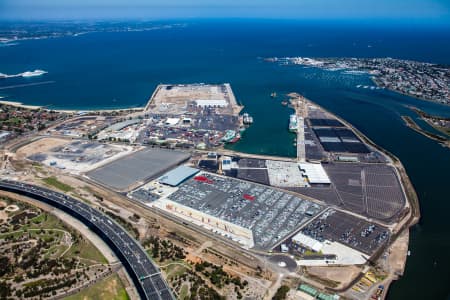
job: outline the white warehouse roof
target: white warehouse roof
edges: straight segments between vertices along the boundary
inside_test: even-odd
[[[307,163],[299,163],[300,168],[304,173],[307,177],[309,182],[312,183],[330,184],[331,182],[322,165],[321,164]]]
[[[194,168],[182,165],[166,173],[162,176],[159,178],[159,182],[163,184],[166,184],[172,186],[177,186],[181,183],[189,178],[199,172],[199,170]]]
[[[312,238],[301,233],[298,233],[298,234],[293,237],[292,236],[292,241],[296,243],[304,246],[317,252],[321,251],[322,247],[323,249],[323,244],[320,242]]]
[[[209,100],[197,99],[199,100],[195,100],[197,105],[197,106],[208,107],[224,107],[228,106],[228,102],[227,101],[222,99],[218,100]]]
[[[177,124],[179,124],[177,123],[181,120],[178,118],[167,118],[166,122],[164,123],[167,125],[173,126]]]

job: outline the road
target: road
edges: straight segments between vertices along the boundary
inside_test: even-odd
[[[170,300],[175,299],[167,284],[162,277],[161,272],[158,267],[154,264],[140,244],[135,240],[119,225],[114,221],[99,211],[76,199],[55,191],[41,187],[19,182],[6,180],[0,180],[0,189],[30,197],[56,207],[70,214],[84,223],[91,229],[97,233],[113,250],[126,268],[136,287],[142,299],[161,300]]]

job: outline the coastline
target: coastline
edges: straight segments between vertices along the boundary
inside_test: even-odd
[[[308,102],[318,107],[331,115],[355,132],[354,133],[366,143],[378,150],[382,152],[391,159],[391,161],[394,166],[399,173],[399,176],[402,181],[406,196],[409,203],[413,208],[417,208],[417,211],[415,212],[415,216],[417,219],[411,226],[417,223],[420,218],[420,211],[419,206],[418,197],[414,188],[400,160],[393,154],[375,143],[357,129],[351,124],[345,120],[327,110],[321,106],[314,102],[310,100],[305,98],[297,93],[291,93],[287,96],[291,97],[295,95],[301,96]]]
[[[377,77],[375,76],[370,76],[370,78],[374,84],[378,87],[383,88],[389,91],[397,93],[401,95],[402,95],[414,98],[420,100],[429,102],[443,105],[450,106],[450,104],[440,102],[425,98],[415,95],[406,93],[399,90],[392,89],[387,87],[381,86],[379,82],[377,81]]]
[[[91,113],[96,112],[106,112],[131,111],[136,112],[145,110],[144,109],[144,107],[129,107],[125,108],[107,109],[51,109],[44,107],[46,106],[34,105],[27,105],[17,101],[12,101],[0,100],[0,104],[7,105],[15,107],[20,108],[35,110],[41,109],[45,110],[49,110],[57,112],[64,113],[73,114],[83,112],[87,112]]]
[[[20,102],[12,101],[0,100],[0,104],[5,105],[21,108],[29,109],[33,110],[40,109],[44,108],[42,106],[32,105],[26,105]]]
[[[407,253],[409,246],[409,234],[404,237],[405,233],[409,233],[409,229],[420,221],[420,209],[418,196],[412,183],[401,161],[393,154],[375,143],[348,122],[314,102],[304,97],[297,93],[289,93],[288,96],[292,99],[299,97],[305,98],[306,102],[316,106],[333,116],[349,128],[362,140],[369,145],[386,155],[391,161],[392,165],[396,171],[399,178],[409,206],[405,206],[406,209],[404,213],[403,219],[398,222],[397,227],[393,229],[389,249],[397,248],[398,249],[404,249],[404,253],[400,253],[403,258],[401,270],[397,269],[395,274],[390,273],[384,281],[386,288],[382,295],[382,299],[385,299],[388,293],[388,288],[392,283],[394,281],[399,279],[404,272],[406,265],[407,257]],[[380,252],[374,255],[370,260],[375,261],[384,253]],[[351,289],[351,284],[340,290]],[[399,245],[403,245],[403,247],[399,247]]]

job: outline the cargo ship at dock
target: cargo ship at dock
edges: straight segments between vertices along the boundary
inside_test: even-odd
[[[289,131],[294,132],[296,132],[298,129],[298,119],[296,115],[295,114],[291,114],[290,117],[289,127]]]
[[[221,139],[222,142],[229,143],[235,139],[236,137],[236,131],[232,130],[227,130],[225,134]]]
[[[234,143],[238,142],[241,138],[241,135],[238,133],[237,133],[234,138],[230,141],[227,143]]]

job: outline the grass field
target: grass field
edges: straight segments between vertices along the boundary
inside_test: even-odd
[[[178,264],[172,264],[164,268],[165,273],[166,272],[168,280],[169,279],[170,279],[177,276],[180,276],[185,273],[188,269],[188,268]]]
[[[35,224],[39,224],[45,221],[46,215],[44,214],[40,214],[40,215],[36,217],[31,219],[31,221]]]
[[[68,185],[61,182],[54,177],[49,177],[42,179],[46,184],[54,187],[60,190],[65,192],[69,192],[73,190],[74,188]]]
[[[32,224],[28,226],[28,228],[35,229],[41,229],[39,228],[46,229],[55,229],[68,230],[66,226],[55,216],[51,214],[45,213],[42,214],[32,219]],[[40,222],[35,222],[35,220],[37,220]]]
[[[189,292],[189,286],[187,284],[183,284],[180,290],[179,297],[178,295],[179,299],[184,299],[188,296]]]
[[[86,289],[77,294],[64,298],[66,300],[128,300],[129,297],[120,279],[116,274],[112,276],[108,277]]]
[[[90,242],[83,238],[82,240],[78,241],[78,243],[73,245],[69,251],[63,257],[69,258],[73,256],[78,256],[82,261],[84,263],[88,265],[100,263],[107,264],[108,262],[101,252]]]

